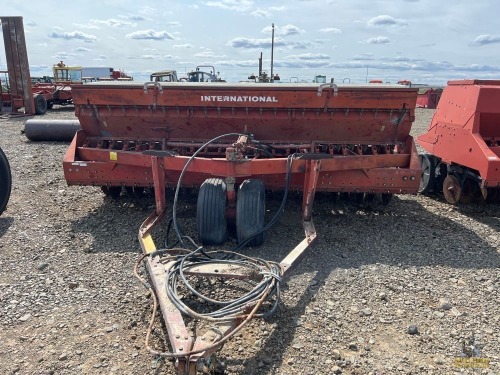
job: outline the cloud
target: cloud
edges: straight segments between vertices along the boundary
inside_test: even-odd
[[[36,22],[32,21],[27,21],[26,24],[28,26],[37,26]]]
[[[143,54],[145,55],[131,56],[127,57],[132,60],[151,60],[162,61],[167,59],[171,59],[174,57],[171,55],[147,54]]]
[[[380,15],[370,19],[367,23],[367,25],[371,27],[403,26],[407,26],[408,24],[406,20],[400,19],[396,19],[388,15]]]
[[[304,33],[304,30],[301,29],[296,26],[289,24],[288,25],[282,26],[275,26],[275,35],[287,36],[292,35],[296,35]],[[268,34],[272,33],[272,26],[267,26],[260,32]]]
[[[96,25],[90,24],[84,24],[74,23],[73,25],[79,28],[92,29],[100,29],[100,27]]]
[[[251,11],[251,15],[259,18],[267,18],[271,16],[271,14],[264,10],[258,9],[252,12]]]
[[[209,58],[222,58],[226,56],[222,55],[217,55],[212,52],[213,51],[206,51],[200,52],[195,54],[194,56],[196,57]]]
[[[330,27],[328,28],[323,28],[319,30],[320,32],[324,33],[328,33],[341,34],[342,32],[342,30],[337,28]]]
[[[235,48],[271,48],[272,42],[271,38],[261,39],[257,39],[238,37],[227,42],[226,45]],[[275,47],[286,46],[285,40],[281,38],[275,38],[274,43]]]
[[[204,3],[206,6],[213,7],[241,12],[244,12],[250,10],[254,4],[254,1],[250,0],[220,0],[218,1],[205,1]]]
[[[76,56],[76,54],[65,52],[57,52],[53,57],[57,60],[61,61],[62,60],[67,60],[71,58]]]
[[[367,61],[368,60],[374,60],[373,54],[369,53],[361,53],[363,54],[355,55],[353,58],[353,60]]]
[[[304,53],[306,54],[294,55],[286,56],[285,59],[296,60],[327,60],[331,58],[327,55],[319,53],[314,53],[316,54],[310,53]]]
[[[484,34],[477,37],[476,37],[473,43],[473,45],[478,45],[480,46],[490,44],[500,43],[500,35],[496,35]]]
[[[79,48],[75,48],[74,51],[77,52],[89,52],[92,50],[84,47],[77,47]]]
[[[128,14],[130,15],[123,16],[121,17],[125,17],[123,18],[129,19],[133,21],[144,21],[149,20],[149,19],[143,16],[135,14]]]
[[[72,40],[74,39],[81,40],[88,43],[92,43],[97,41],[97,37],[93,35],[83,33],[83,32],[78,31],[75,31],[71,32],[53,32],[48,35],[49,38],[59,39]]]
[[[181,45],[174,45],[171,47],[176,48],[192,48],[194,47],[190,44],[183,44]]]
[[[385,44],[390,43],[390,39],[386,37],[382,36],[377,36],[379,37],[375,37],[369,38],[366,42],[369,44]]]
[[[174,36],[169,33],[165,31],[156,31],[151,29],[149,30],[144,30],[136,31],[126,35],[125,37],[129,39],[138,39],[145,40],[143,39],[154,40],[164,40],[168,39],[172,40],[175,39]]]
[[[271,48],[272,44],[272,38],[261,39],[257,39],[238,37],[227,42],[226,45],[235,48],[245,48],[249,49],[258,48],[262,48],[266,49]],[[310,48],[314,44],[311,42],[305,42],[287,41],[280,37],[276,37],[274,41],[274,47],[276,48],[280,47],[292,49],[305,49]]]
[[[289,24],[289,25],[284,26],[279,28],[279,35],[287,36],[290,35],[297,35],[303,33],[304,31],[297,27]]]
[[[92,19],[94,20],[90,20],[90,24],[93,25],[102,25],[110,27],[121,28],[126,28],[135,27],[137,23],[128,22],[115,19],[110,19],[104,20]]]

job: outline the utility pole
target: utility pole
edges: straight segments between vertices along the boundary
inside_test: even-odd
[[[273,67],[273,63],[274,45],[274,23],[272,23],[272,41],[271,58],[271,71],[270,78],[271,82],[274,82]]]

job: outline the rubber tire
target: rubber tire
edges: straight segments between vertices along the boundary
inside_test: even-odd
[[[426,194],[430,192],[434,188],[435,182],[435,166],[434,161],[432,156],[428,154],[419,154],[419,158],[422,169],[422,173],[418,192],[421,194]]]
[[[35,111],[36,115],[43,115],[47,112],[48,104],[45,98],[41,95],[36,95],[34,98],[34,103]]]
[[[204,245],[220,245],[226,240],[227,236],[226,201],[227,201],[226,190],[226,184],[222,179],[216,178],[211,178],[204,181],[200,188],[198,195],[196,216],[198,237],[199,242]]]
[[[10,197],[12,184],[12,180],[10,166],[7,158],[4,153],[0,147],[0,214],[3,213],[6,208],[8,202]]]
[[[237,197],[236,222],[236,227],[238,243],[240,243],[255,235],[245,246],[253,247],[262,245],[264,242],[264,232],[254,235],[264,228],[265,210],[265,190],[263,181],[256,179],[246,179],[239,187]]]

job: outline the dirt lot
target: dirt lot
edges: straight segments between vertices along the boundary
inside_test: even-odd
[[[441,197],[396,196],[387,207],[380,204],[358,205],[351,202],[333,202],[328,195],[319,194],[314,206],[314,217],[320,243],[300,265],[284,289],[279,311],[270,320],[253,322],[218,353],[218,358],[226,364],[228,374],[433,374],[468,373],[500,374],[500,337],[499,289],[500,285],[500,204],[473,204],[463,207],[449,206]],[[13,189],[8,207],[0,219],[0,374],[175,374],[174,364],[150,354],[143,345],[151,304],[148,294],[131,272],[140,252],[137,236],[138,227],[154,208],[152,197],[109,199],[96,187],[67,187],[62,170],[62,158],[69,144],[52,142],[31,142],[21,133],[26,118],[0,119],[0,144],[10,161],[13,178]],[[300,195],[292,195],[280,222],[267,236],[264,247],[246,250],[253,255],[278,261],[301,240]],[[490,365],[485,369],[465,369],[456,367],[455,359],[461,356],[464,343],[477,349]],[[194,234],[196,196],[185,195],[181,203],[180,219],[190,233]],[[413,130],[414,135],[424,132],[434,111],[418,109]],[[72,108],[54,108],[44,118],[74,118]],[[270,216],[279,205],[281,197],[275,193],[266,201]],[[154,344],[162,348],[162,326],[156,325]]]

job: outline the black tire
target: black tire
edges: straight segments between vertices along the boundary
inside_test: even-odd
[[[226,201],[226,184],[222,179],[216,178],[211,178],[204,181],[200,188],[198,195],[196,216],[198,236],[199,241],[204,245],[220,245],[226,240],[227,236]]]
[[[239,187],[237,196],[236,225],[237,237],[239,244],[252,237],[254,237],[245,245],[254,247],[262,245],[264,241],[264,232],[261,231],[264,227],[265,209],[265,190],[263,180],[249,179],[243,182]]]
[[[10,196],[11,190],[12,182],[10,166],[7,158],[4,153],[0,147],[0,214],[3,213],[6,208]]]
[[[422,194],[426,194],[430,192],[434,188],[435,184],[435,167],[434,160],[432,155],[426,154],[419,154],[419,159],[421,164],[422,170],[421,178],[418,192]]]
[[[36,115],[43,115],[47,112],[48,104],[45,98],[41,95],[37,95],[34,97],[34,101],[35,111]]]
[[[122,187],[120,186],[101,186],[101,189],[103,193],[107,196],[111,198],[116,199],[120,196],[122,189]]]

